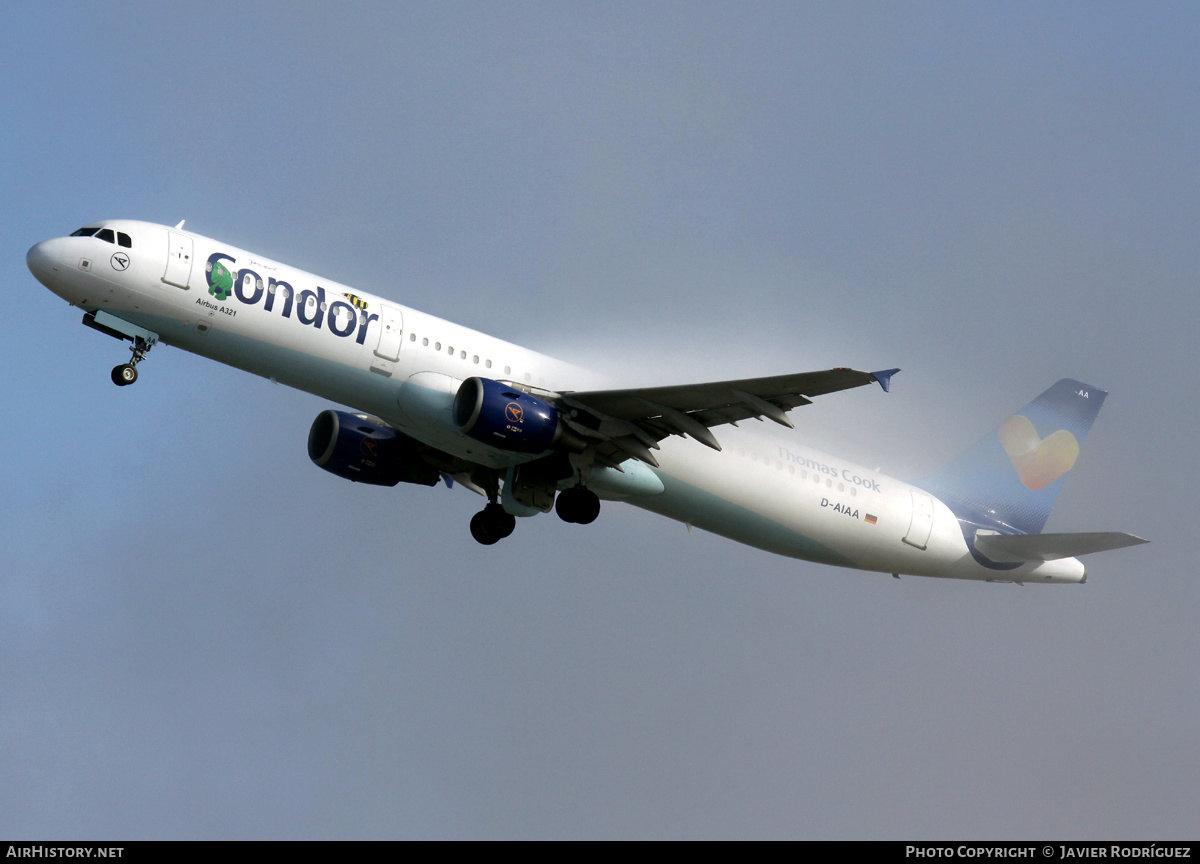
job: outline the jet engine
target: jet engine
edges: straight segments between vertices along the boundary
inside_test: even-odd
[[[464,381],[457,392],[453,407],[454,421],[463,433],[477,440],[503,450],[531,453],[543,452],[557,445],[570,449],[581,449],[582,442],[567,428],[552,405],[525,392],[491,379],[473,377]]]
[[[434,486],[439,480],[438,471],[415,454],[408,439],[366,415],[326,410],[314,420],[308,438],[308,454],[315,465],[338,476],[357,482],[373,485],[394,486],[403,481]]]

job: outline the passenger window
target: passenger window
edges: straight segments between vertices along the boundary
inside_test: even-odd
[[[422,341],[423,346],[427,347],[429,345],[429,341],[428,338],[423,338]]]
[[[94,236],[99,239],[109,243],[115,243],[114,231],[111,229],[105,228],[99,230]]]
[[[460,352],[460,359],[464,359],[465,360],[467,355],[465,351],[466,350],[464,350]]]
[[[70,235],[71,236],[91,237],[91,236],[95,235],[98,229],[94,227],[85,227],[77,230]]]
[[[442,346],[440,342],[436,342],[434,347],[436,348],[434,349],[440,352]]]
[[[492,361],[490,360],[486,360],[485,363],[486,368],[491,368],[492,366]]]
[[[504,374],[508,375],[511,374],[511,367],[509,366],[505,366],[504,369]]]
[[[410,341],[411,341],[415,342],[417,338],[416,334],[411,332],[410,337]]]
[[[117,232],[117,241],[119,245],[125,248],[132,248],[132,242],[130,236],[122,232]]]
[[[452,346],[448,346],[448,354],[452,356],[454,354],[454,350]]]

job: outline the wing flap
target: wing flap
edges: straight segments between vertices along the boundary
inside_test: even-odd
[[[557,401],[573,409],[571,427],[593,441],[593,451],[599,463],[615,466],[632,456],[652,465],[658,464],[650,451],[658,448],[658,442],[672,435],[686,435],[715,450],[722,449],[710,428],[752,418],[767,419],[791,428],[792,424],[785,412],[811,403],[812,397],[880,382],[879,373],[869,373],[841,367],[829,370],[759,378],[665,387],[594,391],[573,391],[557,394]]]
[[[572,392],[564,395],[566,401],[611,417],[636,420],[660,415],[647,411],[646,402],[684,412],[733,408],[743,415],[742,419],[769,413],[765,410],[754,411],[755,405],[739,397],[739,392],[788,410],[812,401],[808,398],[877,382],[873,374],[845,368],[751,379],[650,388]]]

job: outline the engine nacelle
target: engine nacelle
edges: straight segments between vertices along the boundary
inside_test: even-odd
[[[546,402],[522,391],[492,379],[473,377],[463,381],[454,400],[453,411],[454,421],[463,433],[477,440],[503,450],[527,453],[538,453],[549,449],[557,443],[564,433],[563,424],[555,408]]]
[[[403,481],[435,486],[439,478],[438,471],[411,453],[408,442],[394,430],[377,424],[366,416],[331,410],[326,410],[317,416],[311,427],[308,440],[308,454],[315,465],[338,476],[357,482],[373,485],[394,486]]]

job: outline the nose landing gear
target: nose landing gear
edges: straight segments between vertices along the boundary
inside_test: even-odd
[[[137,380],[137,371],[134,365],[132,363],[115,366],[111,374],[112,382],[118,386],[126,386],[133,383]]]
[[[146,356],[149,351],[159,340],[159,335],[102,310],[96,310],[84,314],[82,321],[84,325],[117,339],[132,341],[132,357],[130,362],[114,367],[111,374],[112,382],[119,386],[126,386],[135,382],[138,378],[136,367]]]
[[[118,386],[127,386],[137,381],[138,373],[136,367],[146,356],[152,346],[150,342],[139,336],[135,336],[131,347],[132,357],[130,363],[115,366],[111,373],[111,380]]]

